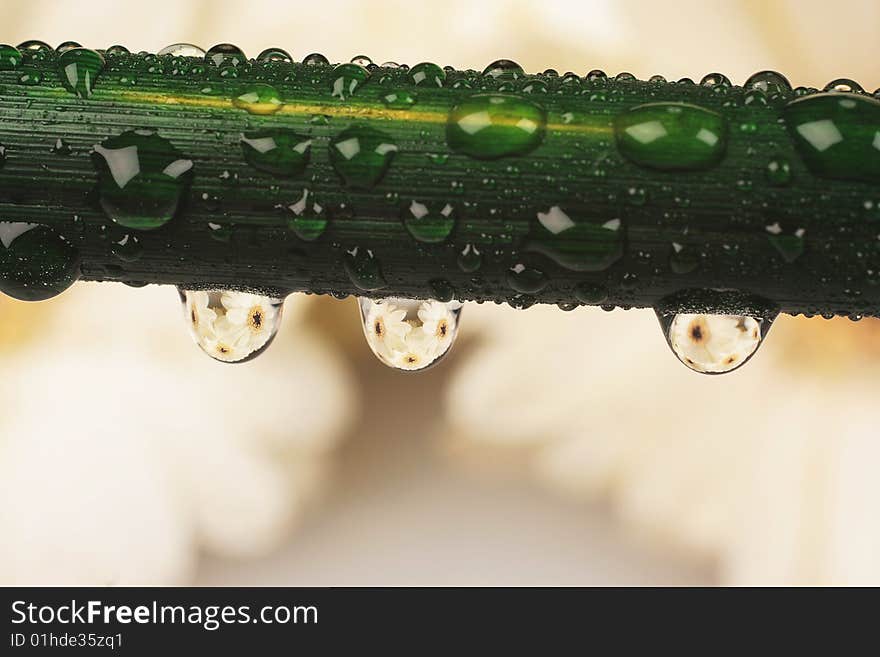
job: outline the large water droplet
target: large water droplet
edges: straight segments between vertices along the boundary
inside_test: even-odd
[[[283,300],[248,293],[231,291],[193,291],[179,290],[185,313],[185,319],[193,339],[204,352],[216,360],[228,363],[246,362],[263,352],[275,337],[281,322]]]
[[[685,314],[663,315],[658,313],[658,318],[667,340],[674,354],[691,370],[705,374],[719,374],[729,372],[739,367],[755,353],[769,328],[772,321],[748,316],[737,315]]]
[[[323,55],[319,53],[311,53],[304,58],[302,64],[309,66],[322,66],[329,65],[329,60]]]
[[[726,151],[728,126],[724,117],[704,108],[683,103],[653,103],[636,107],[618,116],[614,123],[616,141],[621,154],[634,163],[651,168],[665,170],[698,170],[711,167],[721,160]]]
[[[370,76],[369,70],[357,64],[350,63],[337,65],[334,71],[331,92],[332,96],[341,100],[345,100],[355,94],[358,89],[367,81]]]
[[[10,45],[4,44],[0,46],[0,70],[10,70],[20,67],[22,60],[22,54],[18,49]]]
[[[246,161],[257,169],[280,176],[295,176],[303,172],[310,159],[312,141],[307,137],[298,134],[290,130],[278,128],[244,133],[241,138],[241,143],[244,157]]]
[[[839,78],[829,82],[824,88],[823,91],[830,92],[838,92],[861,93],[864,91],[860,84],[848,78]]]
[[[81,44],[75,41],[69,41],[71,40],[60,43],[55,49],[58,54],[77,48],[81,48],[82,46]]]
[[[282,63],[289,64],[294,61],[287,51],[276,47],[264,49],[257,57],[256,61],[260,63]]]
[[[727,87],[732,87],[731,82],[725,75],[718,73],[710,73],[703,77],[700,83],[701,86],[713,88],[718,87],[726,88]]]
[[[437,243],[445,241],[451,233],[455,225],[456,219],[456,212],[454,206],[448,203],[421,202],[414,199],[404,205],[401,211],[401,218],[408,232],[417,240],[428,243]]]
[[[533,223],[528,237],[523,246],[523,251],[540,253],[548,257],[558,264],[572,271],[601,271],[606,269],[623,256],[625,231],[621,220],[616,218],[605,221],[592,222],[581,219],[573,220],[568,213],[559,206],[552,206],[545,212],[537,212],[537,220]]]
[[[781,74],[777,72],[768,70],[758,72],[754,74],[744,83],[744,90],[758,90],[763,92],[768,95],[789,93],[791,90],[791,85],[787,79]]]
[[[361,297],[358,301],[364,333],[370,348],[381,362],[393,368],[412,371],[424,369],[439,362],[450,350],[458,333],[461,303],[430,300],[425,301],[391,298],[377,301]]]
[[[158,56],[168,56],[183,57],[204,58],[206,53],[202,48],[188,43],[175,43],[164,48],[157,53]]]
[[[30,223],[10,222],[0,222],[0,291],[14,298],[25,301],[42,301],[60,294],[80,277],[80,257],[77,248],[48,226]]]
[[[302,195],[299,200],[287,206],[291,216],[288,220],[288,227],[301,239],[305,241],[313,241],[323,234],[329,222],[325,209],[322,205],[315,201],[309,189],[303,189]]]
[[[382,272],[380,263],[371,250],[359,247],[355,247],[345,253],[344,266],[347,274],[354,285],[363,291],[375,291],[387,287],[387,282]]]
[[[799,98],[787,104],[783,111],[783,117],[797,150],[807,167],[813,174],[828,178],[869,182],[875,183],[880,182],[880,101],[866,96],[846,93],[833,92],[813,95]]]
[[[541,270],[518,262],[507,271],[506,280],[509,287],[515,291],[524,294],[535,294],[543,290],[548,285],[548,280],[546,274]]]
[[[63,85],[69,91],[82,98],[87,98],[92,95],[95,81],[105,66],[105,62],[103,56],[92,50],[81,48],[74,48],[61,54],[58,59],[58,67]]]
[[[330,141],[329,152],[331,164],[347,186],[359,189],[371,189],[383,178],[398,148],[390,136],[378,130],[363,126],[354,126],[337,135]]]
[[[447,121],[447,141],[451,149],[478,159],[491,159],[528,153],[536,148],[543,140],[546,123],[546,113],[541,107],[523,98],[511,95],[489,94],[478,94],[470,97],[452,109]]]
[[[515,79],[524,76],[524,71],[520,65],[511,60],[502,59],[495,61],[487,66],[483,71],[483,75],[489,76],[493,78],[500,78],[504,79],[509,78]]]
[[[141,230],[160,228],[173,218],[193,176],[193,162],[185,157],[167,140],[148,130],[135,130],[110,138],[95,146],[92,159],[98,173],[98,189],[100,204],[108,218],[125,227]]]
[[[39,53],[48,53],[53,51],[52,47],[47,43],[39,40],[27,40],[17,45],[18,51],[27,52],[30,54]]]
[[[272,114],[278,111],[283,104],[278,91],[273,86],[263,83],[251,83],[242,89],[238,95],[233,98],[233,105],[238,108],[243,109],[252,114],[261,115],[265,115]]]
[[[242,50],[233,44],[224,43],[216,45],[209,49],[205,56],[206,63],[222,68],[231,66],[236,67],[241,66],[246,63],[247,59]]]
[[[427,62],[423,62],[412,67],[408,75],[411,82],[417,86],[442,87],[446,78],[446,72],[436,64]]]

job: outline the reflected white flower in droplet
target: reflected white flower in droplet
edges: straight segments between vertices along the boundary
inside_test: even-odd
[[[370,345],[380,353],[393,360],[395,352],[406,350],[406,339],[413,327],[405,321],[407,310],[399,307],[391,302],[379,302],[370,304],[365,321],[365,327]]]
[[[452,344],[454,337],[455,318],[454,311],[460,309],[461,304],[455,302],[445,303],[431,300],[423,303],[418,311],[418,318],[422,322],[421,331],[424,336],[427,351],[435,356],[442,355]]]
[[[762,339],[760,322],[753,317],[733,315],[691,314],[676,314],[669,325],[669,342],[676,356],[693,370],[702,373],[723,373],[738,368],[756,351]]]

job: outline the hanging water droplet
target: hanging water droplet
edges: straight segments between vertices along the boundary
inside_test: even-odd
[[[290,130],[278,128],[245,133],[240,137],[244,158],[251,165],[257,169],[279,176],[296,176],[303,172],[310,160],[312,140]]]
[[[177,211],[182,198],[188,189],[193,176],[193,162],[185,157],[167,140],[148,130],[126,131],[95,146],[92,159],[98,174],[98,189],[100,204],[108,218],[125,227],[140,230],[147,230],[161,227],[171,220]]]
[[[541,291],[547,286],[548,282],[546,275],[544,272],[536,268],[528,266],[522,263],[518,263],[508,269],[506,277],[507,283],[510,288],[522,294],[535,294]]]
[[[417,100],[417,96],[413,93],[406,90],[396,90],[382,96],[382,100],[386,107],[394,109],[406,109],[414,105]]]
[[[242,50],[233,44],[224,43],[216,45],[209,49],[205,55],[205,62],[218,68],[227,67],[236,67],[244,65],[247,59]]]
[[[359,297],[358,302],[364,333],[370,348],[382,363],[397,369],[413,371],[422,370],[440,361],[450,350],[457,335],[462,304],[454,301],[446,302],[431,300],[426,301],[392,298],[377,300]]]
[[[718,163],[726,152],[728,127],[725,117],[704,108],[684,103],[653,103],[639,106],[617,116],[614,123],[615,136],[618,148],[623,156],[635,163],[645,167],[664,170],[698,170],[708,168]]]
[[[447,123],[447,141],[451,149],[478,159],[496,159],[501,157],[525,154],[537,148],[543,141],[546,122],[546,112],[539,106],[519,96],[492,94],[478,94],[468,98],[451,110]]]
[[[329,60],[323,55],[319,53],[311,53],[304,58],[302,64],[308,66],[318,66],[329,65]]]
[[[18,49],[10,45],[2,44],[0,47],[0,70],[10,70],[20,67],[22,60],[22,54]]]
[[[777,72],[768,70],[758,72],[750,76],[743,86],[745,90],[749,90],[756,89],[763,92],[768,95],[779,94],[785,94],[791,92],[791,86],[788,80],[781,74]]]
[[[790,230],[785,230],[779,222],[775,222],[764,227],[767,234],[769,242],[779,253],[787,263],[792,263],[804,252],[806,232],[804,228],[800,227]]]
[[[548,257],[561,266],[573,271],[601,271],[607,269],[623,255],[625,234],[625,229],[620,219],[616,218],[601,222],[593,222],[580,219],[574,220],[560,206],[552,206],[545,212],[538,212],[527,239],[522,246],[523,251],[539,253]]]
[[[856,82],[846,78],[839,78],[829,82],[822,91],[829,92],[861,93],[865,90]]]
[[[24,301],[42,301],[56,296],[72,285],[80,277],[80,257],[77,248],[50,227],[38,224],[15,222],[0,222],[0,291],[16,299]]]
[[[279,93],[273,86],[263,83],[252,83],[244,87],[238,95],[233,98],[233,105],[239,109],[243,109],[252,114],[261,115],[268,115],[277,112],[283,104]]]
[[[82,98],[89,98],[92,94],[96,79],[104,68],[105,64],[103,56],[92,50],[81,48],[74,48],[61,54],[58,59],[58,65],[62,83],[67,90]]]
[[[422,202],[413,199],[401,208],[401,218],[407,230],[416,240],[427,243],[439,243],[445,241],[451,233],[455,225],[456,219],[456,214],[454,206],[448,203]]]
[[[508,78],[515,79],[524,76],[524,71],[521,66],[512,60],[502,59],[493,62],[484,69],[483,74],[496,79],[500,78],[504,79]]]
[[[658,313],[658,317],[668,343],[676,357],[690,369],[702,374],[719,374],[729,372],[739,367],[754,354],[767,332],[772,321],[753,317],[740,315],[684,314],[665,315]]]
[[[880,101],[866,96],[846,93],[833,92],[801,97],[787,104],[783,111],[783,117],[796,149],[809,170],[815,175],[829,178],[880,183]]]
[[[302,196],[295,203],[288,205],[287,209],[292,216],[288,220],[288,227],[301,239],[305,241],[314,241],[323,234],[329,222],[327,215],[323,206],[315,201],[309,189],[303,189]]]
[[[190,57],[204,59],[207,53],[201,48],[189,43],[177,43],[168,46],[159,51],[156,56]]]
[[[367,81],[370,76],[370,72],[362,66],[350,63],[337,65],[334,70],[334,76],[331,88],[331,95],[336,98],[344,100],[354,95],[359,88]]]
[[[256,61],[263,64],[272,63],[279,63],[290,64],[294,61],[287,51],[276,47],[264,49],[257,57]]]
[[[446,74],[444,70],[435,64],[427,62],[423,62],[412,67],[408,75],[411,82],[417,86],[442,87],[446,78]]]
[[[354,285],[363,291],[376,291],[386,287],[387,283],[382,272],[380,263],[371,250],[355,247],[349,251],[345,251],[344,266],[347,274]]]
[[[229,363],[245,362],[264,352],[276,335],[281,322],[283,300],[249,293],[217,290],[209,291],[195,291],[179,290],[185,313],[185,318],[193,340],[206,354],[219,361]]]
[[[457,263],[460,270],[466,273],[472,273],[478,271],[482,264],[482,255],[475,245],[468,242],[457,257]]]
[[[331,139],[329,149],[331,164],[347,186],[367,190],[378,184],[385,174],[398,148],[390,136],[378,130],[364,126],[353,126]]]

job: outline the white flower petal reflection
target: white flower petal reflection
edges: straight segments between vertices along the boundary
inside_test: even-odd
[[[749,316],[713,314],[677,314],[668,322],[667,338],[674,353],[685,365],[695,372],[711,374],[726,373],[739,367],[755,353],[763,338],[764,332],[761,320]]]
[[[456,301],[446,302],[392,298],[380,300],[361,298],[358,301],[365,335],[368,345],[381,362],[393,368],[412,371],[424,369],[438,362],[450,349],[457,335],[462,304]]]
[[[206,354],[219,361],[232,363],[246,361],[256,356],[266,349],[276,334],[280,324],[283,300],[244,292],[226,291],[180,291],[180,295],[184,306],[187,324],[194,341]]]

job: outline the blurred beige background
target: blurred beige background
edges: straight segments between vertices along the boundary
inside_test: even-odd
[[[873,407],[879,386],[870,374],[880,360],[877,323],[781,318],[753,362],[730,376],[708,378],[687,372],[668,351],[650,312],[464,307],[461,343],[441,367],[415,376],[389,371],[373,359],[362,339],[354,303],[290,297],[282,334],[265,355],[248,365],[215,365],[189,342],[173,289],[82,284],[53,302],[31,305],[0,299],[3,413],[0,422],[0,583],[395,584],[880,584],[880,487],[874,475],[880,452]],[[296,59],[316,50],[339,62],[363,53],[378,61],[424,61],[476,69],[499,57],[513,58],[529,70],[618,71],[696,78],[718,69],[739,84],[756,69],[778,68],[796,84],[820,86],[834,77],[851,76],[869,90],[880,86],[880,4],[870,1],[743,0],[657,3],[634,0],[431,2],[154,1],[140,5],[98,0],[83,4],[35,0],[0,5],[1,41],[14,44],[29,38],[155,51],[173,42],[236,42],[250,57],[269,46],[285,47]]]

